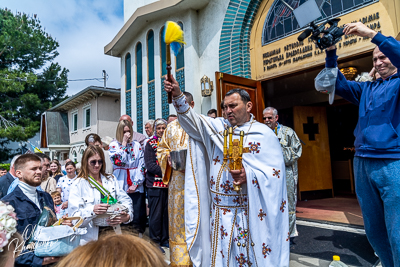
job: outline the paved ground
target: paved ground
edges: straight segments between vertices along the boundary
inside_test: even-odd
[[[362,227],[358,227],[328,223],[314,222],[299,220],[298,225],[299,236],[294,239],[295,245],[291,247],[290,263],[290,267],[328,267],[334,254],[340,256],[342,261],[350,267],[371,267],[382,266],[377,264],[378,259],[375,255],[366,238],[365,233]],[[164,247],[166,260],[169,264],[169,249]]]
[[[339,255],[342,261],[350,267],[361,266],[369,267],[370,266],[376,266],[378,259],[374,254],[374,252],[369,243],[362,228],[355,228],[346,226],[304,221],[299,221],[298,226],[299,236],[294,239],[295,245],[291,247],[290,267],[305,267],[316,266],[327,267],[332,260],[333,255]]]

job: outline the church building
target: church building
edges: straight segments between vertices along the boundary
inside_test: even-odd
[[[177,22],[183,29],[186,43],[180,53],[172,58],[172,72],[183,90],[193,93],[196,112],[206,114],[208,110],[216,108],[221,116],[219,105],[226,92],[234,88],[243,88],[249,92],[254,104],[252,112],[262,123],[262,110],[269,105],[278,108],[279,122],[294,129],[303,143],[303,154],[299,161],[299,200],[355,193],[352,167],[354,132],[358,117],[358,108],[337,96],[333,104],[329,105],[327,95],[317,92],[314,87],[314,77],[324,68],[325,54],[308,37],[300,43],[297,38],[306,28],[300,28],[293,11],[308,0],[124,0],[124,24],[104,50],[105,54],[121,59],[121,114],[129,114],[134,122],[134,129],[143,133],[145,121],[176,114],[173,106],[167,103],[167,96],[163,88],[163,81],[166,74],[166,48],[162,38],[165,22],[169,20]],[[319,24],[331,18],[340,18],[339,26],[351,22],[360,21],[385,35],[400,38],[400,5],[399,0],[315,0],[322,15],[315,23]],[[374,46],[369,39],[355,36],[343,36],[338,43],[339,68],[348,79],[354,79],[357,75],[372,70],[372,51]]]

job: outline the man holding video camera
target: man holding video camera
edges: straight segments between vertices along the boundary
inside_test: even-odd
[[[382,77],[373,82],[361,82],[347,81],[343,74],[338,70],[335,86],[336,94],[359,106],[359,119],[355,131],[355,148],[354,167],[357,197],[362,210],[366,234],[373,248],[381,260],[383,266],[399,266],[400,259],[400,134],[400,79],[397,69],[400,65],[400,43],[392,37],[387,37],[372,30],[360,22],[347,24],[343,30],[346,35],[353,34],[358,36],[371,38],[371,42],[377,45],[373,51],[373,64],[376,72]],[[337,68],[336,45],[326,48],[326,68]]]

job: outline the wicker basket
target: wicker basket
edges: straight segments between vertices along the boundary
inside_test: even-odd
[[[121,204],[117,203],[115,204],[110,206],[105,214],[97,215],[93,220],[94,225],[103,227],[105,226],[109,226],[108,222],[106,221],[109,219],[111,219],[117,216],[123,212],[128,212],[128,208],[127,208]]]

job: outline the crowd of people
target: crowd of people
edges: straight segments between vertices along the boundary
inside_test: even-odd
[[[297,162],[302,153],[301,141],[292,129],[279,123],[278,111],[271,106],[263,110],[263,123],[257,122],[251,112],[253,104],[248,93],[242,89],[233,89],[227,92],[221,104],[222,117],[218,117],[214,108],[205,116],[195,112],[193,97],[189,92],[181,92],[177,80],[171,77],[164,81],[164,90],[172,96],[177,115],[171,115],[165,120],[161,118],[144,122],[146,135],[133,131],[133,120],[127,115],[121,116],[114,138],[88,134],[85,141],[87,147],[78,166],[69,159],[64,165],[42,153],[18,155],[12,159],[9,170],[0,177],[0,266],[41,266],[59,262],[57,266],[167,266],[163,257],[164,247],[170,247],[170,266],[289,266],[290,243],[297,234],[296,221],[297,183],[298,179]],[[400,45],[398,41],[375,32],[361,23],[349,23],[344,29],[345,33],[370,38],[377,46],[373,53],[373,65],[380,76],[375,82],[350,82],[339,72],[334,82],[337,94],[360,106],[360,118],[356,131],[356,154],[354,159],[357,196],[363,213],[367,237],[384,266],[398,266],[400,248],[397,230],[398,216],[397,172],[399,165],[398,137],[394,138],[391,129],[400,126],[397,104],[400,84],[396,66],[400,64]],[[53,214],[45,226],[51,226],[58,218],[63,225],[74,226],[76,217],[83,218],[80,227],[88,230],[81,236],[79,246],[63,258],[51,256],[38,257],[28,245],[19,250],[18,242],[28,243],[44,213]],[[327,49],[326,68],[334,68],[338,65],[335,46]],[[241,154],[238,166],[233,150],[239,143]],[[149,242],[143,238],[147,223],[149,228]],[[237,142],[232,142],[232,138],[242,138]]]

